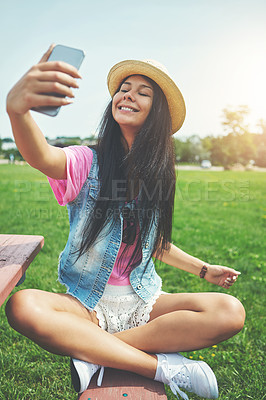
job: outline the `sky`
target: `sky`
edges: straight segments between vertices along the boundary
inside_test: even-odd
[[[85,138],[95,133],[103,112],[110,98],[106,83],[107,74],[114,64],[125,59],[154,59],[164,64],[185,98],[187,113],[183,128],[174,136],[183,139],[195,134],[204,137],[208,135],[217,136],[223,134],[222,117],[224,108],[236,108],[240,105],[247,105],[251,111],[247,121],[254,132],[258,131],[257,123],[261,119],[266,120],[266,0],[136,0],[129,2],[122,0],[33,0],[9,0],[0,4],[0,138],[13,136],[5,109],[6,96],[11,88],[41,57],[51,43],[61,44],[85,50],[86,56],[80,70],[82,77],[79,90],[75,90],[75,103],[63,108],[55,118],[31,112],[45,137],[54,138],[61,136],[78,136]]]

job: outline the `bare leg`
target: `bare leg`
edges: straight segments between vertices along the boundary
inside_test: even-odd
[[[90,362],[110,367],[132,371],[151,378],[155,376],[157,364],[156,356],[149,355],[129,345],[112,335],[102,330],[97,324],[97,319],[94,313],[89,312],[82,306],[80,302],[68,295],[51,293],[37,290],[23,290],[12,296],[7,305],[6,311],[9,322],[12,327],[22,334],[35,342],[43,348],[53,353],[64,355]]]
[[[181,294],[169,294],[161,295],[154,306],[150,316],[150,321],[148,324],[128,330],[116,333],[115,336],[127,343],[137,348],[151,353],[189,351],[211,346],[227,339],[239,332],[243,326],[245,318],[245,312],[241,303],[235,298],[226,294],[210,293],[189,294],[183,293]]]
[[[149,324],[111,335],[97,326],[98,322],[95,313],[91,313],[83,307],[79,301],[67,295],[50,293],[36,290],[25,290],[16,293],[8,302],[6,311],[11,326],[19,332],[33,340],[48,351],[69,356],[86,361],[102,365],[136,372],[150,378],[154,377],[157,365],[156,356],[147,353],[154,353],[190,350],[206,347],[232,336],[242,328],[244,321],[244,312],[241,303],[231,296],[216,293],[161,295],[152,309]]]

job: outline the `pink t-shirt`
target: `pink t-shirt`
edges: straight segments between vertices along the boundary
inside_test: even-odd
[[[85,146],[70,146],[61,149],[65,152],[67,159],[67,178],[64,180],[58,180],[47,177],[59,205],[64,206],[69,202],[73,201],[78,195],[90,172],[93,157],[93,153],[91,149]],[[119,268],[119,262],[123,251],[126,246],[122,241],[118,254],[113,270],[109,279],[108,284],[121,286],[130,284],[129,276],[131,271],[131,268],[124,272],[135,249],[139,231],[139,226],[137,226],[137,232],[136,239],[132,246],[130,246],[129,250],[124,256]],[[140,258],[139,262],[141,262]]]

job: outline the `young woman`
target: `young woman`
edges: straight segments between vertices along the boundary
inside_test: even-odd
[[[215,375],[206,363],[187,359],[177,352],[200,349],[228,339],[242,329],[245,317],[243,306],[235,297],[219,293],[186,293],[168,294],[161,291],[161,280],[155,271],[152,256],[172,266],[189,272],[227,289],[236,281],[239,272],[224,266],[209,264],[184,252],[171,243],[172,216],[174,204],[175,175],[173,146],[171,134],[180,129],[185,117],[185,107],[182,95],[162,65],[155,62],[130,60],[117,63],[108,74],[108,86],[112,99],[103,116],[97,146],[93,149],[83,146],[73,146],[63,149],[50,146],[31,115],[30,108],[47,105],[60,106],[69,104],[74,96],[71,88],[78,88],[79,72],[70,65],[60,62],[47,62],[52,47],[39,62],[11,90],[7,99],[7,108],[17,146],[29,164],[47,175],[58,202],[68,207],[70,226],[69,239],[59,261],[59,279],[67,288],[67,294],[58,294],[35,290],[22,290],[14,294],[7,303],[6,312],[11,326],[50,352],[70,356],[72,379],[76,391],[80,392],[86,389],[94,373],[102,366],[128,370],[167,384],[184,399],[188,398],[181,388],[207,398],[218,398],[218,389]],[[43,94],[56,92],[67,96],[63,98]]]

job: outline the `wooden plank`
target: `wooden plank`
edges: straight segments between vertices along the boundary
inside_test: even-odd
[[[44,240],[43,236],[27,235],[8,235],[0,234],[0,307],[15,286],[23,276],[27,268],[44,245]]]
[[[105,368],[104,375],[101,387],[98,387],[96,383],[98,375],[98,371],[93,377],[88,389],[78,396],[78,400],[168,400],[165,392],[164,385],[160,382],[155,381],[130,372],[109,368]]]

